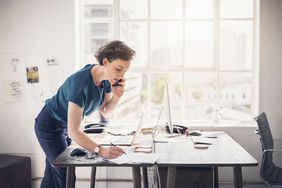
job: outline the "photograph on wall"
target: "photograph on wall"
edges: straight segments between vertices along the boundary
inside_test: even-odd
[[[27,80],[28,83],[38,83],[39,81],[39,76],[38,67],[36,66],[32,66],[34,67],[28,67],[26,68]]]

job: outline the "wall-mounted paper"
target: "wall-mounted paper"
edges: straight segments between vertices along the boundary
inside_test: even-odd
[[[23,81],[19,80],[2,80],[2,84],[4,100],[5,103],[15,103],[23,101],[25,98],[24,88],[24,84]]]
[[[17,72],[17,68],[19,61],[19,59],[17,58],[12,58],[11,61],[12,68],[12,72]]]
[[[39,81],[39,76],[38,67],[36,66],[32,66],[34,67],[28,67],[26,68],[27,80],[28,83],[38,83]]]

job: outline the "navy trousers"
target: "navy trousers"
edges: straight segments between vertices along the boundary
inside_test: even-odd
[[[68,137],[66,125],[64,123],[53,118],[48,111],[45,105],[35,120],[35,132],[38,140],[44,152],[46,157],[45,162],[45,170],[43,179],[41,184],[41,188],[64,188],[66,185],[66,168],[56,167],[52,166],[52,161],[71,144],[71,139]]]

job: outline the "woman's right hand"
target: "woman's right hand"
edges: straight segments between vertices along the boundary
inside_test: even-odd
[[[100,147],[99,156],[109,159],[113,159],[118,157],[122,155],[124,152],[124,150],[122,148],[114,146],[110,146],[112,147]]]

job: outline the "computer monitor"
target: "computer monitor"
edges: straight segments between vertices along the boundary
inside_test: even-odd
[[[163,109],[165,113],[166,122],[168,126],[170,131],[169,131],[172,136],[173,132],[173,126],[171,114],[171,105],[170,101],[169,86],[167,80],[165,83],[163,99]]]

